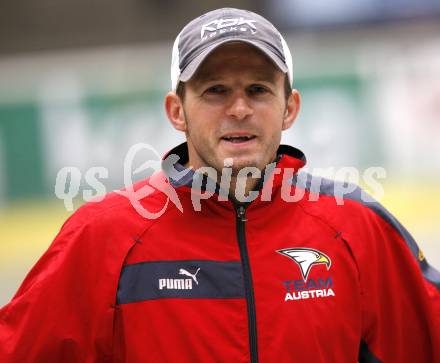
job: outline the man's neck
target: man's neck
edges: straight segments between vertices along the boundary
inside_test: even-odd
[[[237,203],[241,203],[245,201],[245,199],[249,196],[249,192],[256,190],[257,186],[261,180],[250,177],[241,177],[241,178],[232,176],[229,191],[229,195],[230,199]]]
[[[268,164],[263,170],[259,169],[259,173],[256,175],[249,175],[249,174],[242,176],[236,175],[240,173],[234,173],[230,177],[230,182],[225,185],[222,185],[222,177],[221,173],[225,170],[217,170],[217,178],[216,182],[220,187],[223,191],[223,195],[228,195],[230,199],[236,203],[242,203],[246,201],[248,197],[250,192],[255,191],[260,187],[261,180],[265,175],[267,166],[272,164]],[[195,171],[198,170],[191,165],[190,160],[183,165],[185,168],[189,168]],[[275,157],[272,163],[276,161],[278,157]]]

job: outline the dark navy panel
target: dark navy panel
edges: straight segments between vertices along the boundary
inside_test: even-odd
[[[359,363],[383,363],[376,357],[375,357],[373,353],[369,350],[368,346],[365,341],[362,340],[360,346],[359,353],[359,357],[358,359]]]
[[[420,250],[414,239],[401,223],[386,209],[376,200],[361,188],[357,186],[353,186],[353,191],[343,195],[343,198],[356,201],[364,205],[369,208],[377,214],[384,220],[390,224],[402,237],[405,241],[411,252],[417,261],[422,271],[423,275],[426,279],[440,290],[440,272],[430,265],[425,258],[421,260],[419,258],[420,254]],[[312,183],[312,175],[308,173],[299,173],[292,178],[292,183],[300,188],[316,193],[332,196],[336,196],[336,190],[349,190],[349,183],[322,178],[320,183]]]
[[[117,294],[117,303],[122,304],[164,298],[245,298],[241,263],[233,261],[229,262],[205,260],[174,260],[172,261],[165,261],[147,262],[125,265],[121,273]]]

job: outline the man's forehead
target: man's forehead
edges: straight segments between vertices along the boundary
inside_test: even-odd
[[[227,76],[228,72],[228,68],[226,66],[224,70],[218,69],[218,70],[207,68],[209,69],[201,69],[201,71],[196,73],[192,80],[198,83],[205,82],[221,81]],[[282,75],[282,73],[276,69],[271,69],[267,67],[259,67],[258,69],[256,68],[251,71],[247,72],[246,75],[256,81],[262,81],[275,82],[278,74]],[[235,69],[231,66],[230,70],[232,73]]]

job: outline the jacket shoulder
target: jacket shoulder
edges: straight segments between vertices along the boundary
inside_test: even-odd
[[[147,225],[155,219],[145,218],[140,211],[140,209],[151,211],[156,211],[162,209],[166,200],[166,196],[160,191],[150,185],[150,178],[147,178],[125,188],[113,191],[103,196],[97,197],[79,207],[66,221],[62,228],[84,226],[97,227],[102,226],[106,228],[109,226],[117,227],[123,225],[125,230]]]
[[[294,187],[304,190],[306,195],[302,198],[303,204],[307,208],[324,215],[328,213],[335,217],[340,216],[344,218],[348,215],[355,217],[363,214],[367,215],[376,216],[398,229],[398,222],[389,211],[384,208],[380,203],[361,187],[353,183],[342,181],[334,180],[310,174],[311,173],[300,172],[293,177],[292,182]]]
[[[419,266],[426,280],[430,282],[440,290],[440,273],[428,263],[414,238],[392,213],[363,189],[356,184],[314,176],[308,173],[300,172],[293,178],[292,183],[295,187],[305,190],[305,194],[300,204],[308,213],[317,217],[339,232],[344,232],[353,238],[348,241],[353,246],[354,240],[358,240],[357,245],[363,249],[370,249],[374,239],[383,248],[385,243],[387,248],[397,248],[397,244],[408,249],[414,260]]]

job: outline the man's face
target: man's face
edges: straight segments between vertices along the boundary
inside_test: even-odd
[[[244,43],[230,43],[216,49],[204,62],[193,77],[186,83],[183,110],[189,154],[189,165],[196,169],[203,166],[210,166],[219,171],[223,168],[225,159],[232,158],[234,175],[243,167],[253,166],[261,170],[275,159],[277,149],[280,143],[282,129],[290,128],[291,123],[286,116],[289,112],[284,89],[285,75],[268,58],[255,48]]]

